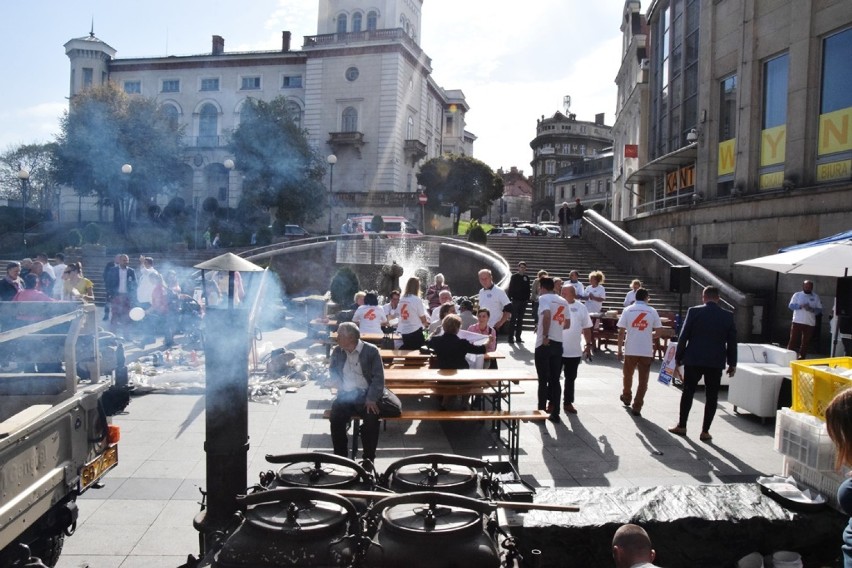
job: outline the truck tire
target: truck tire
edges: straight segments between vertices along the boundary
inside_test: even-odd
[[[57,564],[64,544],[64,534],[60,534],[49,537],[41,537],[33,541],[30,545],[31,556],[41,559],[42,563],[52,568]]]

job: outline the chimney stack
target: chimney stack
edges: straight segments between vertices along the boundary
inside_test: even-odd
[[[212,35],[212,55],[222,55],[224,52],[224,38],[218,35]]]
[[[599,113],[595,115],[595,124],[598,125],[604,125],[604,123],[605,113]]]
[[[291,45],[291,31],[282,31],[282,52],[289,52]]]

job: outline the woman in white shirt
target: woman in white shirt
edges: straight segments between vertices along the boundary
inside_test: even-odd
[[[418,278],[412,277],[407,282],[404,293],[399,302],[399,322],[397,328],[402,337],[402,349],[418,349],[426,343],[423,334],[423,330],[429,323],[422,300],[419,296],[420,290],[420,282]]]
[[[365,294],[363,305],[359,306],[353,315],[352,320],[359,328],[361,334],[383,334],[382,326],[387,325],[387,321],[384,310],[378,306],[378,295],[374,292],[369,292]]]
[[[631,289],[626,295],[623,304],[624,308],[635,303],[635,294],[638,289],[642,287],[641,281],[637,279],[633,279],[631,283]]]
[[[594,271],[589,274],[590,285],[585,288],[584,295],[587,298],[585,304],[587,310],[590,314],[597,313],[601,313],[603,302],[606,297],[606,292],[603,285],[605,278],[604,274],[600,271]]]

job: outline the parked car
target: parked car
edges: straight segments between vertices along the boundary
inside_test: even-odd
[[[552,222],[543,222],[539,224],[547,231],[547,236],[553,236],[557,237],[561,236],[561,229],[558,223]]]
[[[493,227],[488,233],[489,236],[502,236],[517,237],[518,235],[517,229],[514,227]]]
[[[415,235],[422,234],[411,221],[402,216],[395,216],[383,215],[382,218],[385,224],[380,234],[390,237],[400,237],[406,235]],[[375,232],[372,227],[372,222],[373,216],[355,216],[350,219],[358,223],[365,233]]]
[[[299,225],[288,225],[290,224],[284,226],[284,231],[282,236],[287,239],[307,238],[312,235]]]
[[[547,230],[544,226],[532,223],[519,224],[517,228],[524,228],[528,230],[532,236],[547,236]]]

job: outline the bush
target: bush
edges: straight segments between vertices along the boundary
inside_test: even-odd
[[[68,246],[73,247],[80,247],[83,242],[83,236],[79,229],[75,228],[68,232]]]
[[[487,235],[484,229],[478,224],[474,225],[476,226],[471,226],[468,232],[468,241],[474,243],[484,245],[487,243]]]
[[[341,306],[348,306],[353,300],[354,294],[359,291],[360,287],[359,279],[353,270],[348,267],[341,267],[335,274],[332,279],[330,284],[331,298],[333,302]]]
[[[94,223],[89,223],[83,228],[81,236],[84,243],[89,244],[99,244],[101,236],[101,230],[100,226]]]

